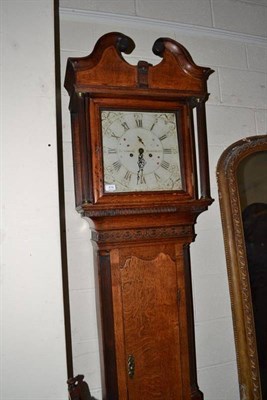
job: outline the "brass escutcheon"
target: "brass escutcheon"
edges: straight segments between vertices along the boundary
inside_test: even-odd
[[[128,374],[130,378],[133,378],[134,377],[135,369],[135,360],[133,355],[129,355],[128,358]]]

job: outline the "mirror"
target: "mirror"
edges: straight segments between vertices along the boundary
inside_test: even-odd
[[[227,266],[234,328],[239,379],[240,395],[241,400],[267,400],[267,320],[266,316],[267,302],[267,135],[246,138],[233,144],[224,151],[219,160],[217,168],[217,178]]]

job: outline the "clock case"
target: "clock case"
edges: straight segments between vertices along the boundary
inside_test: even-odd
[[[145,61],[139,61],[137,65],[131,65],[124,58],[122,53],[130,54],[135,46],[133,40],[121,33],[113,32],[103,36],[98,40],[92,53],[84,58],[68,58],[65,85],[70,97],[76,208],[90,222],[95,258],[96,293],[103,393],[103,399],[116,400],[159,399],[200,400],[203,396],[197,385],[189,246],[195,237],[194,226],[197,216],[211,204],[206,126],[205,103],[208,99],[207,79],[213,71],[209,68],[197,66],[186,49],[182,45],[171,39],[161,38],[154,43],[153,52],[162,59],[158,64],[153,66]],[[104,193],[103,159],[100,114],[100,109],[112,109],[116,110],[177,112],[179,116],[178,133],[181,173],[183,181],[183,190],[176,191]],[[139,331],[148,329],[146,324],[140,322],[149,311],[154,309],[151,328],[143,337]],[[154,343],[157,333],[155,329],[165,331],[155,348]],[[168,312],[161,299],[167,295]],[[174,323],[165,320],[165,315],[172,315]],[[151,290],[154,294],[151,301],[146,296]],[[142,345],[144,340],[151,345]]]

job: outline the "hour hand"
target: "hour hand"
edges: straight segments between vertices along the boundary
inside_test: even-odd
[[[139,136],[137,136],[138,140],[141,144],[145,145],[141,137]]]

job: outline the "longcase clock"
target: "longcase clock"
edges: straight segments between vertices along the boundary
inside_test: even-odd
[[[131,53],[135,46],[130,38],[120,33],[114,32],[102,36],[89,56],[81,58],[69,58],[67,65],[65,86],[70,96],[76,203],[77,210],[89,220],[94,250],[99,338],[100,338],[103,398],[109,400],[150,400],[154,399],[177,400],[201,400],[204,396],[197,386],[189,246],[195,237],[194,226],[197,216],[211,204],[206,131],[205,103],[208,98],[207,89],[207,79],[213,70],[195,65],[187,50],[180,44],[171,39],[161,38],[155,41],[152,51],[162,59],[154,66],[144,61],[132,66],[124,59],[122,53]]]

